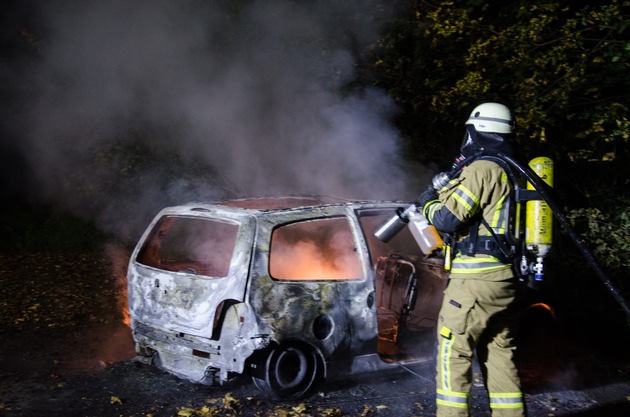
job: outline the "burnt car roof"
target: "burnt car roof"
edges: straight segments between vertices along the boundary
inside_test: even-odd
[[[264,211],[287,210],[299,208],[326,206],[353,205],[394,204],[401,204],[402,202],[396,201],[358,200],[349,199],[333,196],[286,196],[284,197],[271,197],[249,198],[238,199],[218,201],[201,204],[197,204],[201,209],[205,206],[221,206],[258,211]]]
[[[270,197],[250,198],[230,200],[216,202],[216,204],[239,208],[262,210],[267,210],[288,209],[309,206],[325,205],[334,204],[347,203],[351,200],[330,196],[289,196],[285,197]]]

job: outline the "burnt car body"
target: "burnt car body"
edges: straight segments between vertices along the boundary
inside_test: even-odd
[[[310,393],[320,382],[345,376],[394,368],[399,363],[415,363],[432,360],[436,320],[446,279],[437,260],[422,255],[408,230],[404,230],[387,244],[374,238],[374,230],[405,203],[370,201],[355,202],[339,199],[290,197],[234,200],[207,204],[191,204],[164,209],[155,217],[133,252],[128,269],[128,298],[133,338],[139,358],[179,377],[200,383],[223,382],[242,374],[251,375],[256,386],[282,397],[301,397]]]

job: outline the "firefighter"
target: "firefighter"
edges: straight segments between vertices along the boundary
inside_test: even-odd
[[[437,328],[436,400],[438,417],[469,416],[469,399],[472,381],[472,361],[476,353],[488,393],[492,416],[511,417],[526,416],[525,404],[517,368],[515,364],[514,324],[516,315],[519,283],[511,268],[511,261],[500,249],[509,218],[507,211],[513,187],[503,167],[497,161],[471,158],[481,150],[498,151],[509,155],[513,154],[512,137],[515,126],[510,110],[504,105],[497,103],[483,103],[475,108],[466,122],[466,132],[458,160],[475,159],[469,164],[464,164],[460,174],[436,192],[434,187],[430,186],[420,194],[417,203],[428,220],[441,232],[452,235],[455,241],[448,285],[445,291]]]

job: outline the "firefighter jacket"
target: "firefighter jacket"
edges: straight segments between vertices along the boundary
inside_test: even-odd
[[[484,225],[475,220],[482,216],[498,237],[505,235],[509,219],[509,201],[513,187],[507,175],[501,166],[490,160],[478,159],[464,167],[458,177],[452,180],[438,192],[438,200],[428,202],[423,208],[424,216],[441,232],[456,233],[458,243],[452,263],[450,279],[472,278],[493,281],[501,281],[513,277],[510,262],[489,254],[475,253],[471,255],[462,249],[462,243],[470,234],[473,227],[478,229],[478,236],[488,242],[491,235]]]

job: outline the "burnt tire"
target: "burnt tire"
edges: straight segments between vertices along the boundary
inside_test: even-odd
[[[271,393],[280,398],[287,398],[300,399],[310,394],[320,381],[322,373],[322,366],[314,349],[307,345],[286,345],[273,348],[260,364],[262,373],[252,378],[256,387],[263,391]]]

